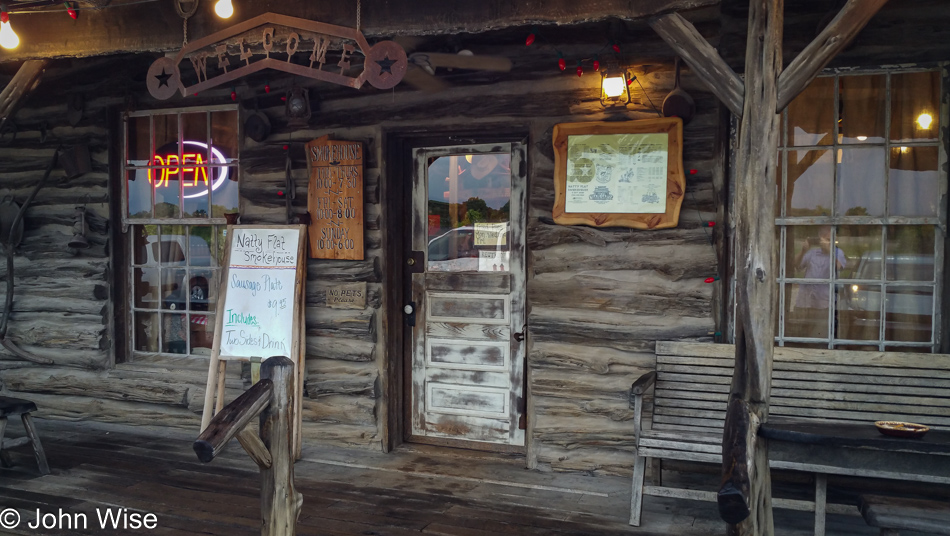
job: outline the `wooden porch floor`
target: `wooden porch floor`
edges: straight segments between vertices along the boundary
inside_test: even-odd
[[[403,535],[482,536],[493,535],[610,536],[623,534],[695,536],[726,533],[713,504],[646,497],[643,527],[628,527],[629,479],[616,477],[595,477],[524,470],[520,457],[411,446],[390,454],[350,450],[308,447],[296,467],[296,481],[305,501],[298,528],[299,535]],[[19,528],[0,530],[1,534],[52,535],[102,534],[95,510],[120,507],[157,514],[159,526],[149,534],[238,536],[259,534],[259,479],[257,469],[235,441],[220,458],[209,464],[200,464],[190,447],[193,436],[165,429],[37,420],[37,424],[53,474],[40,477],[28,446],[11,451],[17,467],[0,470],[0,511],[14,507],[22,517]],[[86,530],[31,529],[23,524],[35,521],[37,508],[43,513],[87,514]],[[777,534],[800,536],[812,533],[811,514],[776,511]],[[877,534],[858,517],[828,516],[828,534],[859,535]]]

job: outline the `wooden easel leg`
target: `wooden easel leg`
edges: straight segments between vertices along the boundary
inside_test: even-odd
[[[218,383],[218,357],[214,354],[210,359],[208,376],[204,400],[200,432],[204,431],[210,423],[214,413],[213,409],[217,383]]]
[[[306,325],[305,321],[306,313],[306,309],[302,304],[300,308],[297,337],[298,341],[296,370],[297,376],[297,381],[294,408],[295,416],[294,420],[293,445],[294,460],[300,459],[302,455],[302,403],[305,379],[306,375],[305,351],[306,345]],[[305,301],[304,297],[301,301]]]
[[[226,360],[219,360],[218,365],[217,383],[216,390],[217,392],[214,407],[214,414],[216,414],[222,410],[225,404],[224,400],[227,362]]]
[[[50,474],[50,470],[44,450],[41,444],[39,436],[35,428],[31,415],[28,413],[23,413],[21,417],[26,433],[30,440],[37,462],[39,470],[42,475]]]
[[[12,460],[6,452],[2,450],[2,444],[6,426],[7,424],[7,418],[0,418],[0,466],[7,468],[13,467]]]

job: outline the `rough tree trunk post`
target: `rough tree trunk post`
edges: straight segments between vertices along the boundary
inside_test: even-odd
[[[774,340],[773,299],[775,280],[773,212],[775,200],[777,138],[780,125],[776,111],[778,79],[782,66],[783,0],[751,0],[745,68],[745,94],[736,158],[736,248],[736,359],[724,439],[723,480],[726,484],[739,463],[747,474],[749,517],[737,525],[730,525],[730,535],[769,536],[774,532],[771,505],[771,485],[768,461],[768,444],[755,436],[759,424],[767,420]]]
[[[276,356],[266,360],[261,367],[261,378],[271,380],[274,386],[271,402],[260,415],[260,436],[271,455],[272,463],[270,467],[261,469],[261,488],[262,536],[293,536],[303,500],[302,495],[295,490],[294,479],[294,444],[292,440],[293,423],[295,419],[293,399],[295,391],[294,364],[289,358]]]

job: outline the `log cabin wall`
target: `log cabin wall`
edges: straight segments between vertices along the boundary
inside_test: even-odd
[[[378,449],[387,446],[386,418],[399,380],[385,377],[389,361],[403,356],[385,345],[386,309],[384,283],[385,265],[382,191],[396,191],[404,186],[386,177],[385,142],[401,132],[451,133],[455,131],[526,134],[529,148],[528,243],[528,464],[533,467],[606,473],[627,473],[633,461],[633,427],[628,395],[631,382],[654,367],[655,340],[713,340],[718,328],[719,297],[705,279],[718,274],[719,229],[706,223],[723,220],[722,111],[716,99],[685,69],[682,84],[697,102],[697,114],[683,131],[687,190],[678,228],[658,231],[557,226],[550,219],[554,199],[552,129],[556,123],[651,118],[673,87],[673,54],[645,23],[627,23],[621,39],[626,65],[639,80],[632,85],[633,103],[621,114],[600,106],[600,76],[558,71],[555,45],[567,58],[586,57],[604,46],[605,27],[593,24],[544,30],[547,44],[528,48],[523,44],[527,29],[474,36],[470,45],[477,53],[510,56],[515,66],[511,73],[439,73],[456,87],[433,95],[400,87],[394,93],[310,85],[314,112],[308,127],[290,127],[278,96],[291,82],[272,75],[269,81],[276,91],[263,95],[264,78],[241,81],[236,89],[245,111],[258,106],[274,127],[260,144],[245,138],[241,154],[241,224],[286,223],[283,198],[285,145],[293,161],[297,212],[304,212],[308,191],[303,145],[321,135],[363,142],[365,150],[365,261],[308,260],[306,301],[307,355],[304,414],[304,441]],[[16,119],[21,132],[12,146],[0,148],[0,186],[21,200],[57,144],[88,139],[95,159],[94,172],[68,184],[55,181],[41,192],[27,219],[27,233],[17,261],[17,301],[9,335],[57,361],[53,367],[28,364],[0,353],[2,393],[34,399],[43,417],[199,428],[207,359],[160,356],[128,358],[123,337],[128,330],[121,301],[123,233],[117,219],[118,173],[110,184],[109,163],[121,158],[117,138],[121,110],[229,103],[231,88],[219,88],[186,100],[158,103],[144,91],[143,77],[153,55],[56,62]],[[71,234],[71,213],[89,194],[88,209],[96,214],[91,248],[74,257],[64,246]],[[364,310],[328,309],[325,303],[325,288],[343,282],[366,282],[370,293]],[[87,95],[86,112],[78,126],[68,126],[62,88]],[[247,383],[235,366],[230,366],[227,399],[232,400]],[[707,38],[717,40],[716,13],[696,23]]]

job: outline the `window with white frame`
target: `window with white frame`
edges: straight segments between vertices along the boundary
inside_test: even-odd
[[[225,214],[238,212],[239,138],[237,106],[128,113],[125,119],[126,149],[124,169],[123,223],[129,226],[128,293],[130,301],[130,343],[133,353],[209,355],[211,351],[219,274],[225,247]]]
[[[778,346],[933,352],[938,344],[946,208],[941,204],[947,190],[946,155],[941,131],[946,120],[941,109],[941,71],[844,73],[818,78],[783,112],[779,156],[776,226],[779,265],[776,338]]]

